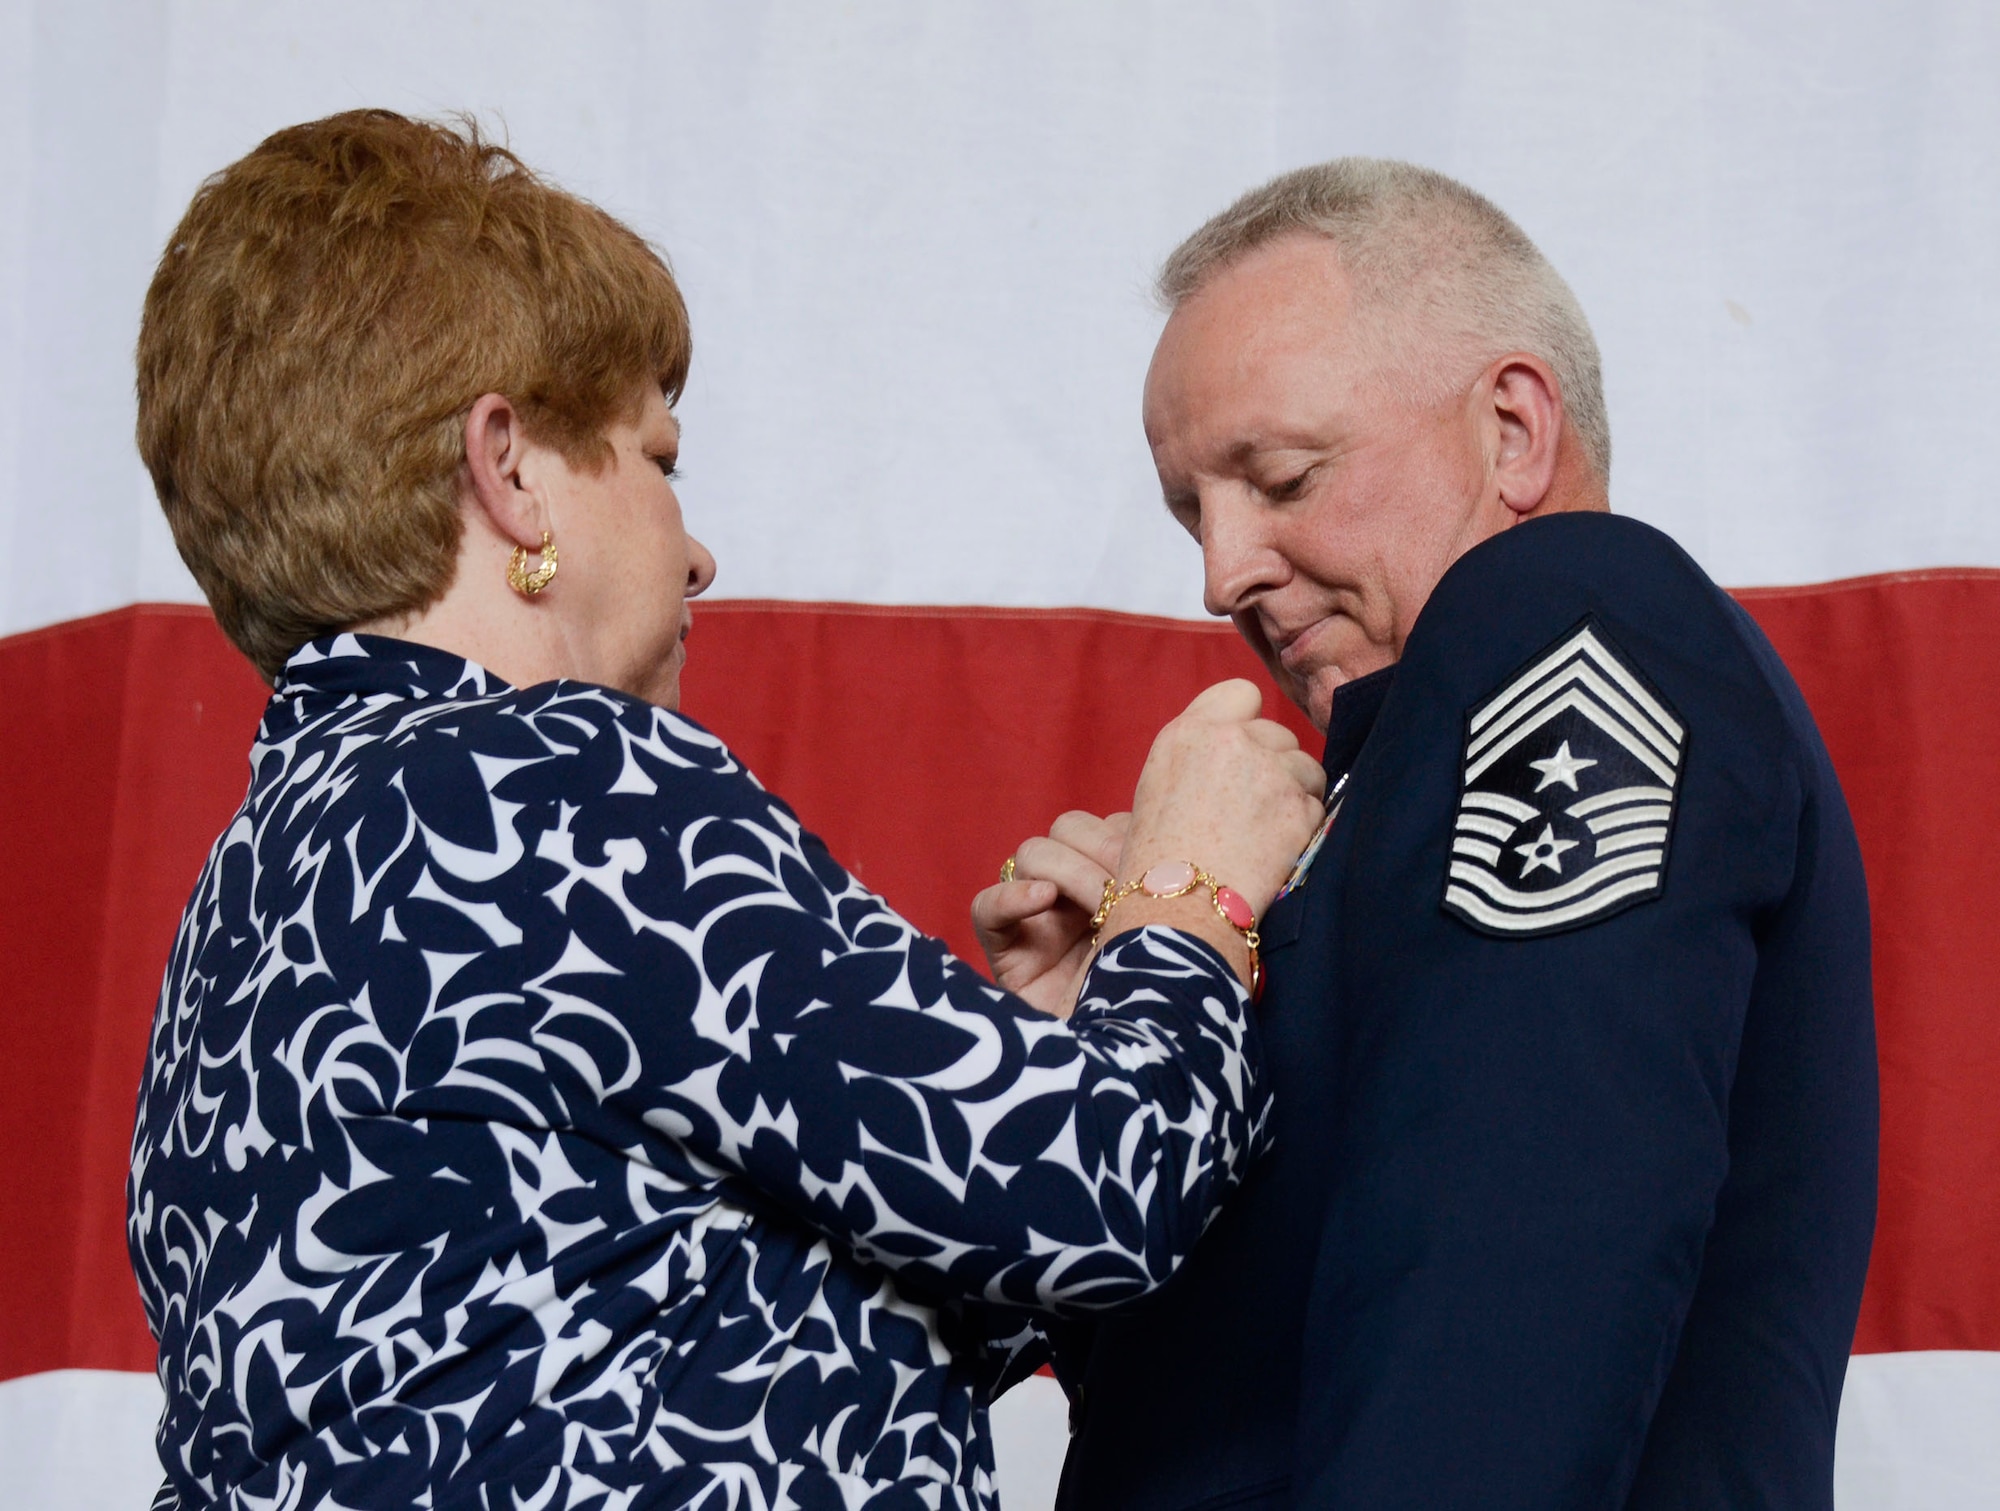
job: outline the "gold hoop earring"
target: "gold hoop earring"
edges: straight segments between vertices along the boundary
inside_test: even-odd
[[[526,597],[537,595],[548,586],[556,574],[558,566],[558,552],[553,545],[550,532],[545,530],[542,534],[539,565],[532,571],[527,569],[528,554],[525,548],[517,546],[512,552],[506,574],[508,583],[514,590]]]

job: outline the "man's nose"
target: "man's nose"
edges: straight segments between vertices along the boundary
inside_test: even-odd
[[[1250,607],[1258,596],[1283,582],[1287,566],[1262,527],[1255,506],[1224,496],[1202,502],[1201,542],[1204,562],[1204,604],[1209,613],[1219,616],[1232,615]]]

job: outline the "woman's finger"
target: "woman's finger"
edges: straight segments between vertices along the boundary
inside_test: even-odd
[[[1286,772],[1315,798],[1323,798],[1326,786],[1326,774],[1322,763],[1302,750],[1295,749],[1278,757]]]
[[[1010,883],[996,883],[975,895],[972,905],[972,920],[976,930],[997,932],[1011,928],[1053,906],[1058,899],[1059,889],[1047,880],[1022,880],[1018,879]]]
[[[1236,678],[1214,684],[1197,695],[1185,710],[1186,715],[1222,722],[1245,722],[1256,718],[1262,708],[1262,694],[1256,684],[1246,679]]]
[[[1244,727],[1247,734],[1257,743],[1265,748],[1277,751],[1299,749],[1299,742],[1295,734],[1287,727],[1274,721],[1260,718],[1248,722]]]
[[[1124,825],[1114,825],[1106,819],[1083,811],[1070,811],[1060,816],[1050,828],[1049,838],[1070,847],[1098,864],[1108,877],[1115,872],[1123,844]],[[1122,816],[1129,822],[1129,814]]]
[[[1024,841],[1016,852],[1016,876],[1054,883],[1065,900],[1092,913],[1101,899],[1104,882],[1111,872],[1090,855],[1056,839],[1038,837]]]

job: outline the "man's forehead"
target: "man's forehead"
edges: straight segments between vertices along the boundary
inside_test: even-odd
[[[1305,442],[1328,393],[1348,389],[1362,374],[1352,326],[1346,277],[1331,246],[1321,238],[1299,236],[1262,247],[1220,271],[1175,310],[1160,338],[1145,384],[1144,413],[1147,435],[1156,448],[1184,424],[1221,425],[1231,432],[1227,444],[1233,451]]]
[[[1352,283],[1334,243],[1324,237],[1298,231],[1282,236],[1231,259],[1182,302],[1173,317],[1185,324],[1259,326],[1307,321],[1324,332],[1343,324],[1352,304]]]
[[[1351,295],[1349,281],[1331,244],[1320,237],[1294,236],[1261,247],[1221,269],[1174,310],[1161,334],[1149,377],[1168,375],[1187,363],[1249,363],[1283,351],[1335,356],[1351,345]]]

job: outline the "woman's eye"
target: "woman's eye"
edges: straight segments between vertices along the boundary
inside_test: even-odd
[[[655,458],[656,463],[664,478],[670,481],[677,480],[680,476],[676,457],[663,456]]]

